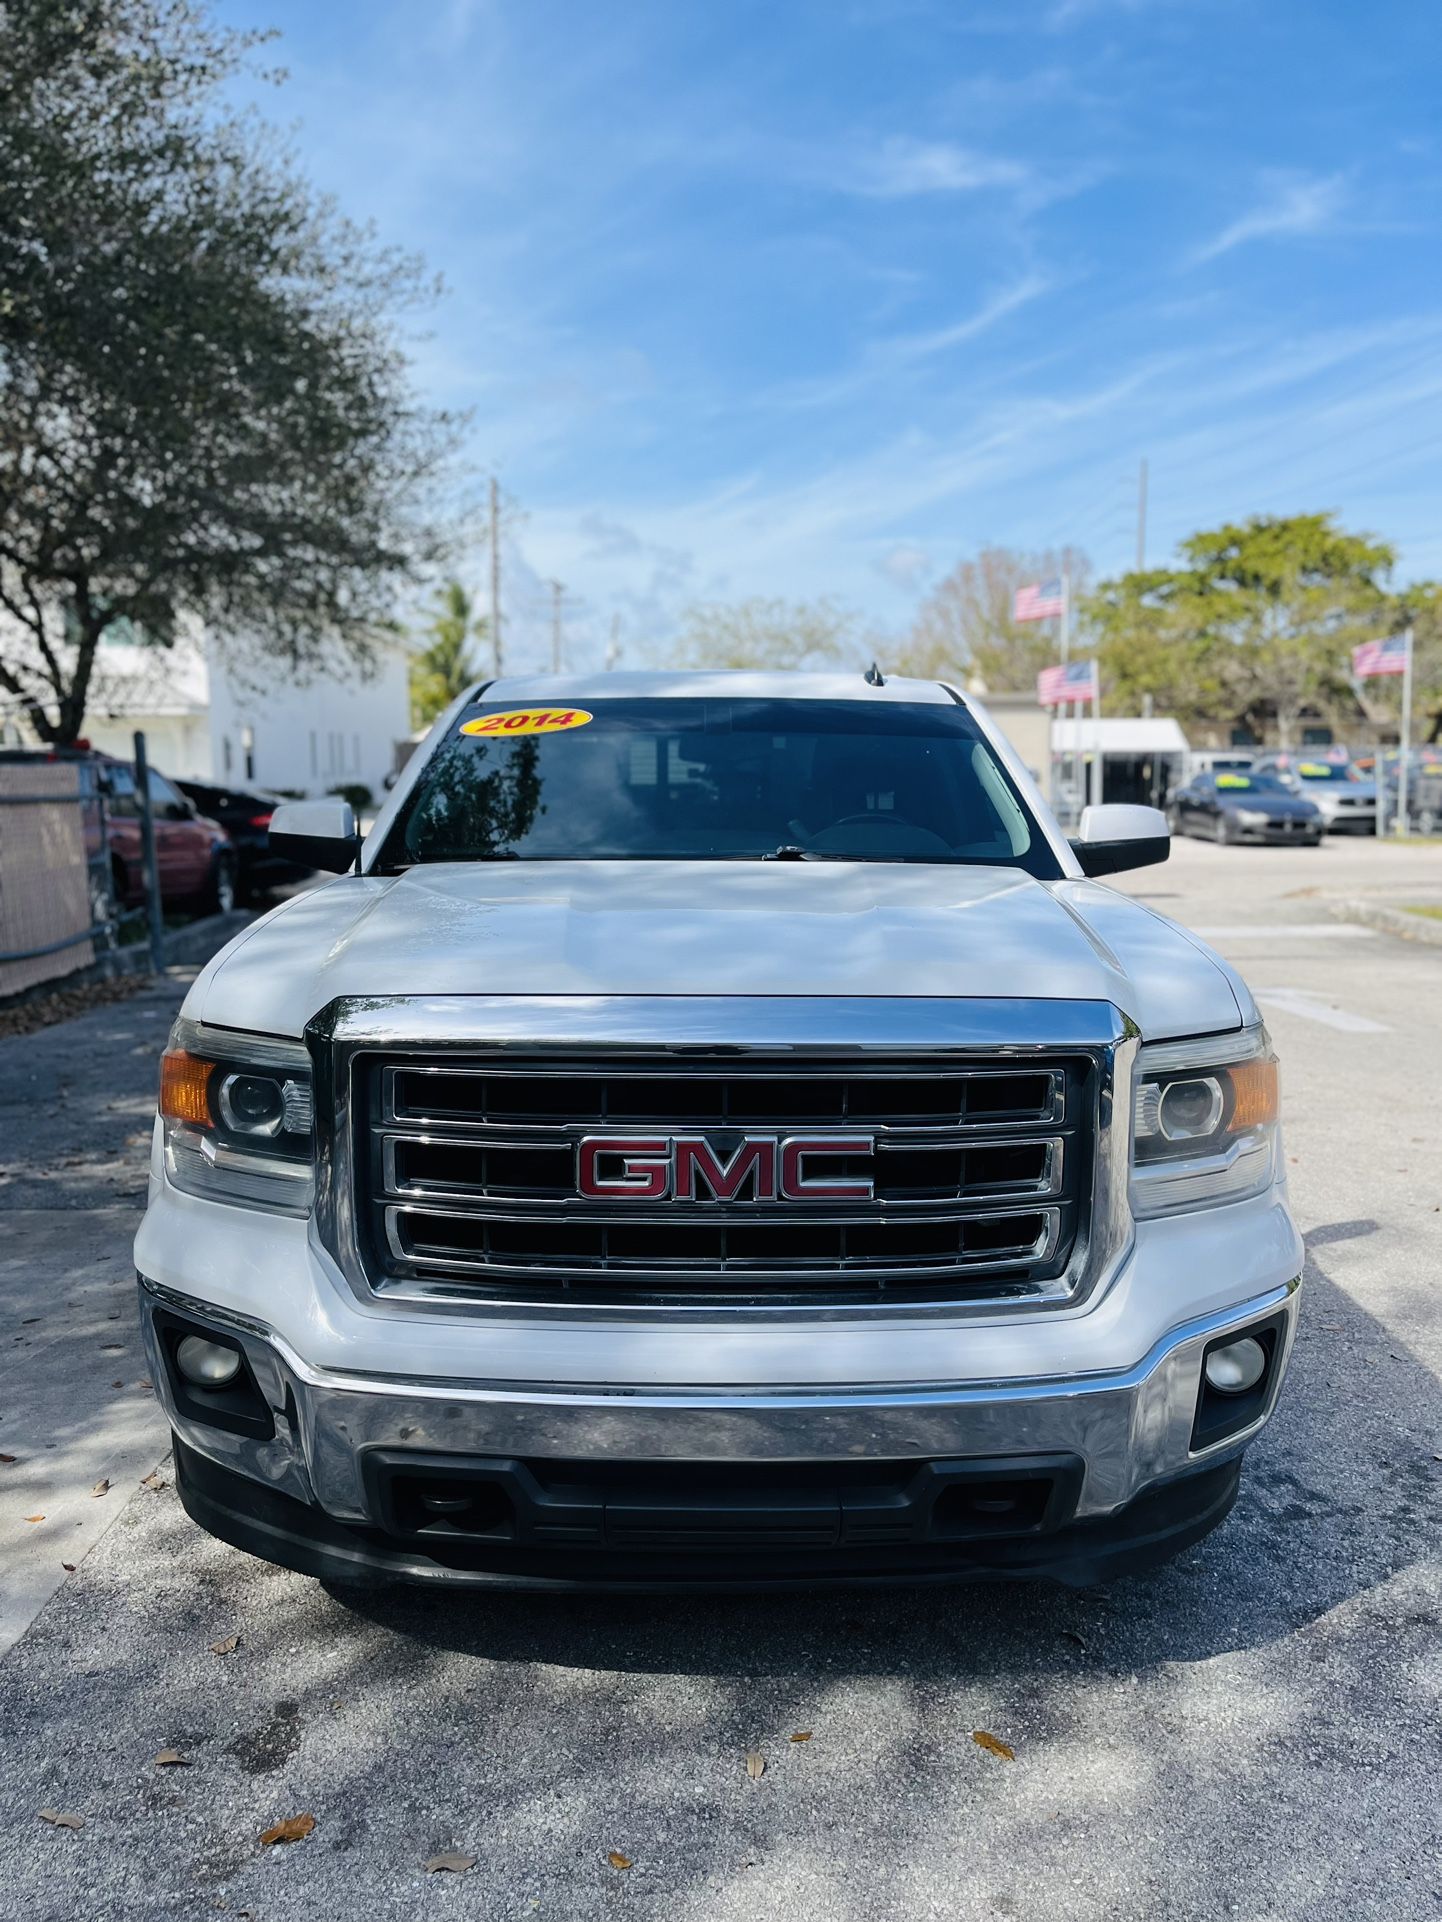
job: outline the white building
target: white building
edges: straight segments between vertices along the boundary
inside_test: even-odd
[[[330,670],[302,683],[290,678],[276,662],[229,663],[203,641],[181,641],[170,651],[122,643],[102,643],[92,681],[83,733],[94,747],[123,759],[132,757],[134,730],[145,730],[150,763],[170,777],[319,795],[343,785],[365,785],[377,801],[409,730],[408,663],[399,645],[380,651],[370,680],[352,668]]]

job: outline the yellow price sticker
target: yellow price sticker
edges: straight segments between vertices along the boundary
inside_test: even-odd
[[[593,721],[593,714],[585,709],[570,707],[541,707],[488,714],[462,724],[460,731],[463,735],[488,737],[492,736],[511,737],[555,733],[583,726]]]
[[[1331,778],[1332,769],[1329,765],[1312,762],[1298,763],[1297,772],[1304,778]]]
[[[1220,789],[1248,789],[1252,786],[1250,776],[1223,773],[1216,776],[1216,786]]]

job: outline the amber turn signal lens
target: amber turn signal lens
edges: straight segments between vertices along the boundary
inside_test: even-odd
[[[162,1056],[159,1104],[159,1111],[162,1117],[206,1128],[213,1126],[208,1099],[208,1084],[216,1064],[180,1050],[169,1050]]]
[[[1278,1065],[1274,1058],[1249,1060],[1232,1066],[1229,1071],[1234,1099],[1233,1112],[1227,1129],[1231,1132],[1243,1131],[1259,1125],[1276,1122],[1279,1115],[1279,1088]]]

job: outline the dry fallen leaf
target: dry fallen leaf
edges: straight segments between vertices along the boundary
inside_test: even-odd
[[[746,1750],[745,1763],[747,1775],[753,1781],[759,1780],[765,1772],[766,1763],[760,1749],[756,1747],[751,1747]]]
[[[1015,1759],[1014,1750],[1007,1744],[985,1730],[973,1730],[972,1739],[978,1746],[1002,1759],[1010,1761]]]
[[[425,1873],[436,1873],[445,1872],[459,1874],[464,1873],[473,1867],[477,1858],[455,1851],[448,1851],[435,1856],[426,1861],[424,1867]]]
[[[171,1748],[166,1748],[157,1753],[153,1759],[153,1765],[157,1767],[190,1767],[189,1759],[178,1750]]]
[[[42,1513],[24,1517],[25,1522],[31,1524],[42,1523],[45,1519],[45,1515]]]
[[[75,1813],[43,1808],[39,1813],[41,1819],[54,1827],[75,1830],[84,1828],[84,1818]]]
[[[93,1487],[91,1491],[92,1498],[104,1496],[109,1490],[111,1485],[108,1478],[102,1478]]]
[[[307,1837],[316,1827],[316,1818],[307,1811],[284,1819],[263,1833],[259,1839],[260,1845],[265,1848],[278,1843],[291,1843]]]
[[[75,1572],[76,1564],[74,1564],[62,1561],[61,1567],[66,1573]]]
[[[812,1738],[812,1731],[807,1730],[794,1733],[788,1738],[792,1744],[809,1742]]]
[[[14,1463],[17,1459],[13,1454],[5,1453],[0,1453],[0,1464],[9,1465]]]
[[[614,1869],[622,1871],[630,1869],[633,1865],[632,1859],[617,1851],[611,1850],[607,1857],[609,1865]]]
[[[153,1471],[141,1480],[140,1486],[157,1492],[167,1486],[165,1479],[157,1471]]]
[[[233,1652],[239,1644],[241,1638],[238,1632],[222,1638],[210,1644],[210,1651],[217,1655],[225,1655]]]

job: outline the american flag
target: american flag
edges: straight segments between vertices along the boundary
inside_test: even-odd
[[[1013,620],[1019,623],[1059,617],[1064,613],[1065,603],[1063,584],[1059,577],[1025,586],[1017,590],[1014,597]]]
[[[1098,693],[1097,664],[1093,658],[1048,667],[1039,673],[1037,679],[1037,696],[1039,704],[1046,706],[1058,706],[1069,702],[1096,701]]]
[[[1409,636],[1404,632],[1384,639],[1365,642],[1352,649],[1352,675],[1357,679],[1380,675],[1400,675],[1406,672]]]

